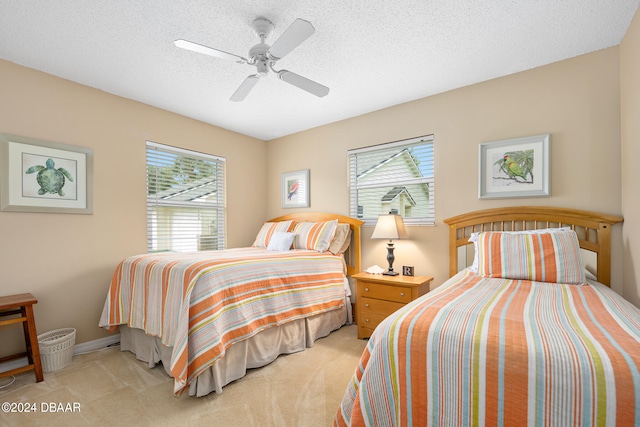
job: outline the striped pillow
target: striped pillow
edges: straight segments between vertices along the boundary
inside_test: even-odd
[[[330,220],[332,221],[320,222],[301,222],[296,224],[294,228],[295,237],[294,240],[294,249],[304,249],[315,250],[319,252],[323,252],[327,250],[336,232],[338,220]]]
[[[272,222],[266,222],[264,223],[255,240],[253,246],[260,248],[267,248],[271,239],[273,235],[276,231],[287,232],[290,230],[293,221],[289,220],[290,221]]]
[[[519,234],[517,233],[526,234],[530,234],[553,233],[572,229],[566,226],[564,227],[547,228],[539,229],[526,230],[516,231],[503,231],[504,233]],[[469,242],[473,242],[474,246],[474,259],[472,265],[467,268],[475,273],[478,273],[478,258],[477,239],[480,232],[472,232],[468,240]]]
[[[478,275],[485,277],[491,277],[511,279],[520,279],[544,282],[571,284],[583,284],[586,280],[581,258],[579,243],[576,233],[572,230],[564,230],[559,232],[534,234],[530,233],[498,232],[483,232],[478,234]]]

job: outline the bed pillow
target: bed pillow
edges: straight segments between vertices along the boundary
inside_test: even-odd
[[[338,223],[337,226],[334,238],[332,239],[328,250],[335,255],[336,254],[342,254],[346,251],[350,244],[351,239],[350,239],[352,231],[349,224],[342,224]]]
[[[293,231],[295,232],[294,245],[294,249],[307,249],[322,252],[326,251],[329,247],[331,241],[335,235],[337,227],[337,220],[330,220],[332,221],[318,222],[300,222],[296,224]]]
[[[263,248],[267,248],[271,239],[273,235],[276,231],[284,232],[288,232],[290,229],[293,221],[289,221],[273,222],[265,222],[257,235],[253,245],[254,247]]]
[[[582,264],[579,243],[576,233],[572,230],[560,230],[555,232],[539,233],[515,232],[480,232],[477,237],[478,259],[478,274],[484,277],[491,277],[511,279],[520,279],[536,281],[579,285],[585,283],[585,274]]]
[[[570,227],[557,227],[555,228],[549,228],[528,230],[514,231],[503,231],[503,233],[520,234],[538,234],[551,233],[558,232],[564,230],[570,230]],[[474,273],[478,273],[478,253],[477,238],[480,232],[472,232],[468,240],[469,242],[473,242],[474,246],[474,259],[472,265],[467,268]]]
[[[289,251],[293,243],[294,238],[295,234],[293,232],[289,232],[275,231],[272,236],[270,240],[268,245],[267,250],[272,251]]]

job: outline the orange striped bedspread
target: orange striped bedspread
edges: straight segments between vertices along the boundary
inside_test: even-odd
[[[277,252],[254,248],[227,249],[229,250],[178,254],[174,253],[149,254],[130,257],[120,263],[113,276],[99,325],[111,331],[121,324],[142,329],[149,335],[160,337],[164,345],[174,347],[170,369],[175,380],[174,393],[180,395],[197,376],[225,354],[225,350],[234,343],[250,337],[262,330],[294,320],[338,309],[345,305],[343,258],[332,254],[303,250]]]
[[[571,285],[480,277],[464,269],[440,287],[389,316],[372,334],[334,420],[334,425],[403,426],[476,426],[481,425],[542,426],[640,426],[640,311],[613,291],[601,284]]]

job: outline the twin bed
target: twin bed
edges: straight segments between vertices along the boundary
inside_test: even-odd
[[[640,311],[610,289],[610,228],[623,220],[618,217],[568,209],[517,207],[478,211],[445,220],[450,228],[450,280],[386,318],[372,334],[334,420],[335,425],[411,426],[522,425],[572,426],[581,425],[640,426]],[[584,250],[593,253],[593,257],[583,257]]]
[[[339,215],[319,213],[302,213],[279,217],[264,223],[252,247],[191,253],[162,253],[133,256],[122,261],[115,271],[100,320],[100,326],[110,330],[120,327],[121,350],[129,350],[152,367],[161,362],[168,374],[174,378],[174,393],[201,396],[214,392],[220,393],[225,385],[245,375],[247,369],[264,366],[281,354],[300,351],[312,346],[314,341],[347,323],[351,309],[346,276],[360,270],[360,231],[361,221]]]

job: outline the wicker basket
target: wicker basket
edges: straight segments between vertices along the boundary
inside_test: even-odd
[[[71,362],[74,348],[76,331],[73,327],[54,330],[38,335],[38,342],[40,351],[42,366],[44,372],[52,372],[63,368]]]

